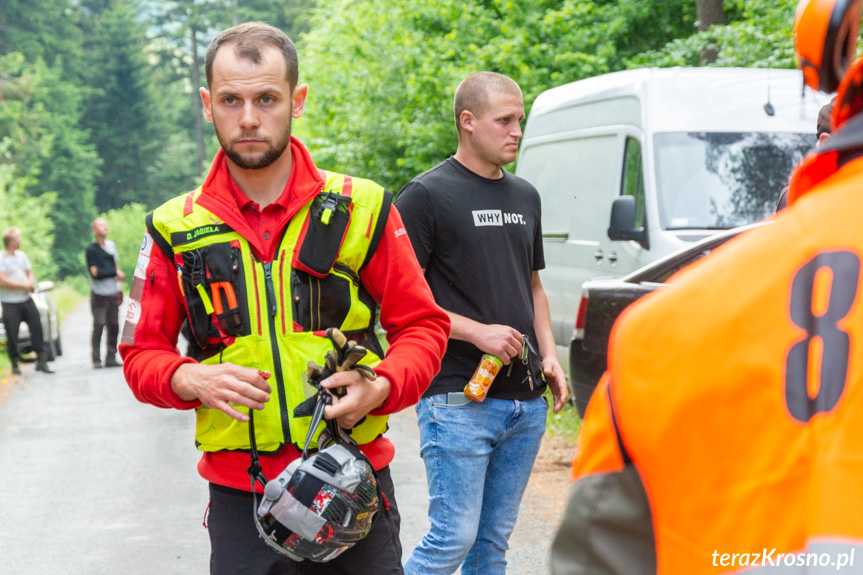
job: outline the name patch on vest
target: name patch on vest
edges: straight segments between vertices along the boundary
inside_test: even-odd
[[[175,232],[171,234],[171,242],[173,246],[179,246],[191,243],[201,238],[216,235],[228,233],[233,231],[230,227],[223,223],[216,225],[208,225],[199,227],[192,230],[180,232]]]

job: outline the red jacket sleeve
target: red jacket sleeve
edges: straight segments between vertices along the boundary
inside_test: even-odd
[[[140,252],[131,293],[139,296],[140,300],[131,300],[130,306],[137,306],[136,310],[128,312],[119,351],[124,361],[124,374],[131,390],[139,401],[164,408],[193,409],[201,405],[199,401],[185,401],[173,392],[170,384],[172,375],[181,364],[195,361],[190,358],[182,357],[177,347],[178,337],[186,316],[185,308],[173,264],[158,247],[153,246],[149,253]],[[143,245],[153,245],[148,233]]]
[[[445,312],[437,306],[419,265],[397,209],[392,206],[382,238],[374,255],[360,275],[363,284],[380,307],[380,320],[390,345],[385,358],[375,369],[378,374],[387,378],[391,383],[390,395],[383,405],[371,414],[378,415],[394,413],[417,403],[439,370],[449,335],[450,321]]]

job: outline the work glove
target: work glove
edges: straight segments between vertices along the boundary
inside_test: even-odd
[[[333,342],[334,350],[328,351],[325,357],[326,367],[329,371],[327,377],[333,373],[356,370],[364,377],[370,381],[376,380],[376,374],[371,367],[358,363],[368,352],[366,348],[358,345],[355,341],[349,340],[336,328],[329,328],[326,333],[328,338]],[[335,388],[340,391],[335,394],[340,397],[345,392],[340,388]]]
[[[319,390],[317,394],[304,401],[295,408],[294,413],[295,417],[301,417],[311,415],[319,398],[324,401],[327,405],[332,404],[333,396],[342,397],[345,393],[344,387],[339,387],[329,390],[322,387],[319,383],[335,373],[353,370],[359,371],[362,376],[371,381],[376,380],[376,374],[371,367],[358,363],[368,353],[367,349],[353,341],[347,339],[341,331],[336,328],[329,328],[326,333],[328,338],[332,341],[334,349],[326,352],[324,366],[319,365],[313,361],[308,361],[306,374],[307,380]]]

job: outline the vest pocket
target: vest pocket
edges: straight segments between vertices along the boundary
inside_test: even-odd
[[[343,196],[335,192],[323,192],[315,198],[310,209],[304,236],[299,241],[300,245],[294,265],[313,275],[323,279],[328,274],[339,253],[347,231],[350,218],[348,207],[351,201],[349,197]]]
[[[221,341],[225,337],[239,337],[251,334],[251,326],[247,298],[247,293],[240,247],[237,242],[224,242],[182,252],[182,263],[181,280],[188,310],[188,326],[199,353],[194,355],[206,357],[224,347]]]
[[[206,292],[203,290],[206,277],[205,263],[200,250],[192,250],[181,253],[182,261],[181,282],[186,302],[188,314],[187,324],[191,333],[190,343],[194,342],[198,350],[203,350],[207,349],[209,341],[219,337],[218,329],[210,321],[210,311],[206,308],[210,305],[209,298],[205,299]]]
[[[303,331],[314,331],[323,330],[330,327],[341,327],[350,312],[352,300],[351,295],[351,280],[333,273],[321,278],[316,277],[301,270],[292,269],[292,292],[294,321],[301,326]]]
[[[234,246],[232,242],[215,244],[202,248],[208,272],[208,282],[210,290],[210,295],[216,318],[222,330],[231,337],[238,337],[251,334],[251,326],[246,294],[246,288],[241,251],[238,245]]]

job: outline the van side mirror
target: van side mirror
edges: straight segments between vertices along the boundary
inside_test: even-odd
[[[615,199],[612,205],[610,226],[608,229],[608,237],[612,240],[623,241],[630,240],[638,242],[644,249],[649,249],[649,241],[647,231],[644,227],[636,228],[636,197],[629,195],[624,195]]]

